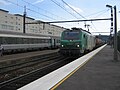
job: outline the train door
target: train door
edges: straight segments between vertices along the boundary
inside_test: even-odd
[[[55,46],[55,39],[53,38],[51,38],[51,48],[55,48],[56,44]]]
[[[54,49],[56,46],[56,40],[54,38]]]

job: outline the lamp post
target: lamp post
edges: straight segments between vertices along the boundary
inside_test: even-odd
[[[116,10],[116,6],[112,7],[111,5],[107,5],[105,6],[111,9],[111,28],[110,35],[113,29],[113,9],[111,8],[114,8],[114,61],[118,61],[117,48],[117,17]]]
[[[117,15],[116,13],[117,9],[116,11],[116,6],[114,6],[114,60],[117,61],[118,61],[117,48]]]
[[[23,19],[23,33],[27,33],[25,31],[25,23],[26,19],[25,21],[26,17],[26,6],[24,6],[24,10]]]

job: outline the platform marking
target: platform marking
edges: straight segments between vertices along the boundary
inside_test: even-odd
[[[60,81],[54,86],[49,90],[54,90],[55,89],[66,80],[71,76],[79,69],[89,61],[92,57],[87,61],[86,61],[78,67],[73,71]]]
[[[51,88],[50,90],[54,90],[66,80],[71,76],[83,66],[89,61],[92,59],[90,58],[92,58],[100,51],[107,45],[105,44],[104,46],[100,47],[100,50],[95,54],[83,63],[74,70],[64,78]]]

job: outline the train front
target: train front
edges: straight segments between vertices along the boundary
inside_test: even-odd
[[[69,56],[72,55],[76,55],[80,54],[80,43],[81,45],[80,36],[80,31],[78,30],[66,30],[62,33],[61,38],[60,52],[61,54]]]

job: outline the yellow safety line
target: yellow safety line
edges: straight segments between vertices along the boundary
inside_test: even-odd
[[[50,90],[54,90],[55,89],[67,79],[75,73],[78,69],[84,65],[86,64],[84,63],[87,63],[93,56],[92,57],[79,66],[69,74],[64,78],[51,88]]]

